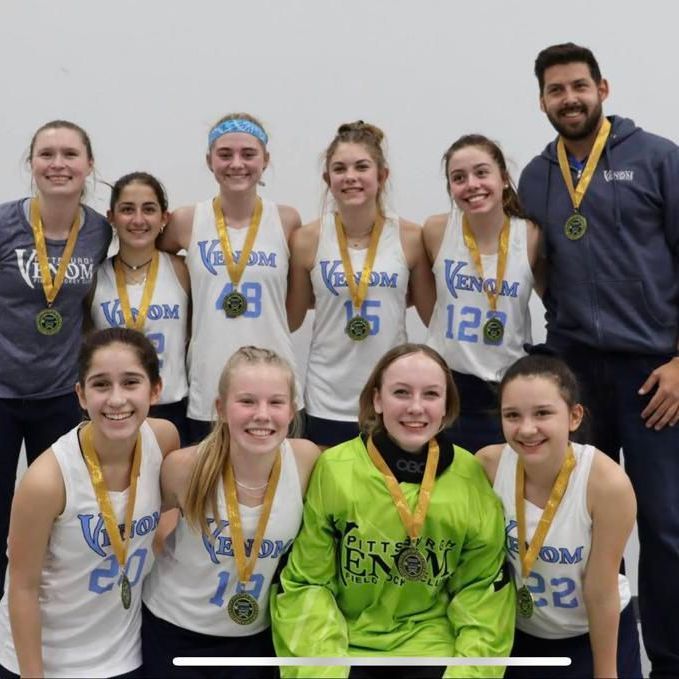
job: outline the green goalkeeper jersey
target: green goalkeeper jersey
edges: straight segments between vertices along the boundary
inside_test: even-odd
[[[426,561],[425,573],[420,580],[408,579],[398,556],[409,543],[405,530],[381,472],[372,463],[360,436],[321,454],[307,489],[302,530],[294,543],[288,563],[282,572],[280,587],[272,596],[271,611],[275,646],[278,656],[340,657],[347,656],[421,656],[496,657],[510,654],[514,630],[515,592],[504,567],[504,525],[501,505],[479,464],[469,452],[455,447],[453,462],[436,478],[427,515],[419,536],[413,542]],[[281,667],[283,677],[348,676],[348,667]],[[504,667],[461,666],[448,668],[445,676],[502,676]],[[399,483],[412,512],[417,502],[420,484]]]

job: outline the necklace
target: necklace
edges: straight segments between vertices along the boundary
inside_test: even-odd
[[[268,481],[263,484],[258,486],[252,487],[242,483],[236,479],[236,484],[240,487],[246,490],[251,491],[260,491],[267,487],[269,482]]]
[[[365,239],[371,235],[373,228],[372,224],[369,229],[364,232],[360,234],[347,234],[347,238],[349,242],[350,247],[356,248],[364,244]]]
[[[153,257],[142,263],[137,265],[133,265],[127,262],[122,258],[120,254],[118,254],[117,257],[120,262],[129,269],[136,272],[138,270],[148,265],[153,259]]]

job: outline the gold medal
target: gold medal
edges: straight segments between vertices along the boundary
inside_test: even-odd
[[[588,226],[586,218],[578,212],[574,212],[567,220],[564,226],[564,233],[569,240],[578,240],[584,236]]]
[[[486,321],[483,326],[483,332],[484,338],[488,344],[498,344],[502,341],[504,333],[504,326],[501,320],[494,316]]]
[[[509,240],[510,222],[509,217],[505,215],[503,224],[498,237],[498,248],[496,269],[495,284],[492,291],[488,285],[483,285],[490,309],[494,312],[497,310],[497,303],[503,284],[506,269],[509,246]],[[482,280],[484,280],[484,274],[481,256],[477,242],[466,215],[462,219],[463,239],[469,251],[475,267]],[[482,327],[485,344],[501,344],[504,334],[504,326],[500,318],[494,317],[487,320]]]
[[[247,301],[244,295],[237,291],[233,291],[224,297],[223,304],[223,308],[225,313],[228,318],[235,318],[245,313],[247,309]]]
[[[38,312],[35,319],[37,330],[42,334],[48,336],[55,335],[61,330],[63,323],[63,318],[58,310],[52,307],[49,307]]]
[[[563,137],[559,137],[557,144],[557,155],[561,173],[573,205],[574,213],[566,221],[564,227],[564,234],[570,240],[580,240],[587,230],[587,220],[579,211],[580,207],[593,176],[598,163],[603,153],[605,145],[611,130],[611,125],[608,119],[604,118],[596,137],[587,161],[576,186],[574,186]]]
[[[570,476],[576,463],[571,444],[569,442],[564,460],[551,489],[548,499],[528,548],[526,546],[525,495],[525,472],[523,462],[520,456],[517,461],[515,479],[515,506],[518,538],[519,558],[523,583],[517,592],[517,605],[519,614],[523,617],[532,617],[535,605],[531,594],[524,580],[529,576],[532,567],[543,545],[554,517],[567,488]]]
[[[68,237],[54,279],[52,279],[49,264],[43,225],[40,214],[38,198],[32,198],[30,205],[29,215],[34,237],[36,255],[38,262],[43,290],[48,306],[36,314],[36,328],[42,335],[51,336],[59,333],[63,325],[63,316],[52,306],[65,280],[66,272],[75,248],[80,226],[80,209],[78,209],[70,228]]]
[[[360,309],[367,295],[369,281],[373,268],[378,244],[384,223],[383,215],[378,215],[371,232],[369,244],[360,278],[357,285],[352,263],[349,255],[346,234],[340,216],[336,212],[335,217],[335,227],[343,268],[355,314],[347,323],[344,331],[352,341],[363,341],[370,335],[371,327],[369,322],[360,315]]]
[[[281,455],[280,450],[276,450],[274,462],[270,474],[249,557],[246,557],[245,548],[236,487],[236,482],[231,461],[227,459],[224,472],[224,493],[226,498],[227,510],[230,527],[232,547],[239,581],[242,589],[246,586],[252,577],[272,507],[281,469]],[[250,624],[257,619],[259,612],[259,605],[255,597],[247,591],[241,591],[230,598],[227,608],[228,615],[236,623],[242,625]]]
[[[123,574],[120,581],[121,593],[121,601],[124,609],[129,609],[131,605],[132,595],[131,590],[131,586],[126,574]]]
[[[123,530],[123,539],[110,499],[97,453],[94,447],[92,427],[91,423],[86,423],[79,432],[82,451],[103,521],[110,540],[112,550],[122,574],[119,583],[121,590],[121,600],[123,608],[129,609],[132,601],[131,585],[125,573],[125,566],[129,543],[132,531],[132,524],[138,479],[140,473],[141,457],[141,434],[137,435],[133,453],[128,494]]]
[[[353,316],[348,322],[345,328],[345,332],[349,337],[351,339],[355,341],[363,341],[370,335],[370,323],[364,318],[360,316]]]
[[[399,573],[405,580],[414,581],[421,581],[426,577],[427,571],[427,566],[425,557],[414,547],[410,546],[403,549],[399,554],[396,561],[396,565]]]
[[[256,620],[259,613],[259,605],[256,599],[249,593],[243,592],[234,595],[230,599],[227,606],[228,614],[232,621],[240,625],[248,625],[252,623]]]
[[[228,274],[234,289],[224,298],[223,307],[226,317],[232,319],[243,315],[247,309],[247,300],[236,288],[240,282],[244,272],[256,238],[261,220],[263,208],[262,200],[257,196],[254,210],[250,220],[243,247],[237,263],[235,261],[228,234],[227,226],[218,195],[213,200],[213,211],[222,250]]]
[[[534,609],[534,601],[531,593],[527,586],[524,583],[517,591],[517,611],[520,616],[525,618],[529,618],[533,615]]]
[[[431,499],[431,494],[435,481],[436,472],[440,453],[438,444],[434,438],[429,441],[425,469],[419,491],[418,499],[415,511],[411,512],[408,502],[396,478],[375,446],[371,436],[367,442],[367,452],[372,462],[382,474],[388,491],[391,496],[402,523],[410,540],[410,544],[403,549],[396,557],[396,566],[399,573],[405,580],[416,581],[424,579],[427,573],[427,566],[425,558],[417,549],[412,542],[418,538],[424,523]]]

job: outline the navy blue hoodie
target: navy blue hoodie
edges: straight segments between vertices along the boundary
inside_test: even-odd
[[[560,345],[576,342],[603,350],[649,354],[675,354],[679,332],[679,147],[667,139],[646,132],[627,119],[611,115],[612,130],[580,208],[588,223],[588,228],[581,240],[571,241],[564,235],[564,224],[574,209],[558,164],[555,139],[524,168],[519,184],[519,195],[528,216],[543,229],[548,267],[548,285],[544,299],[549,343]]]

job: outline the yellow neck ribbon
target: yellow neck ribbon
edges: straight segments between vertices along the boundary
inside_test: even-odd
[[[137,434],[133,455],[127,503],[125,513],[123,538],[121,536],[117,521],[103,476],[100,462],[93,443],[92,425],[88,423],[80,430],[83,454],[93,487],[99,508],[116,558],[121,569],[124,569],[131,533],[131,527],[136,497],[137,484],[140,471],[141,457],[141,434]]]
[[[39,201],[37,196],[30,201],[30,221],[33,232],[37,257],[41,276],[41,280],[48,307],[52,305],[63,284],[68,266],[78,237],[80,225],[80,207],[76,211],[56,274],[53,281],[49,268],[47,250],[42,220],[40,214]]]
[[[339,213],[335,213],[335,226],[340,253],[347,283],[354,308],[358,314],[361,306],[367,295],[368,286],[376,255],[378,244],[384,223],[384,218],[379,214],[372,229],[368,248],[358,286],[355,279],[355,275],[349,254],[345,230]]]
[[[593,176],[594,172],[602,154],[611,129],[611,122],[605,117],[596,137],[591,151],[584,169],[576,187],[574,186],[568,161],[564,142],[561,136],[557,142],[557,153],[560,169],[571,199],[574,210],[578,211],[585,194]]]
[[[146,320],[156,283],[159,266],[159,252],[155,251],[153,255],[145,282],[137,317],[134,319],[129,299],[123,266],[118,257],[114,258],[114,266],[116,285],[117,290],[126,327],[133,330],[142,331]]]
[[[393,500],[407,534],[412,540],[416,539],[419,535],[425,520],[431,498],[440,451],[437,441],[433,439],[429,440],[427,457],[424,474],[420,488],[415,512],[411,513],[407,500],[396,478],[375,446],[370,436],[367,442],[367,451],[373,463],[384,477],[385,484]]]
[[[540,550],[543,544],[556,512],[567,488],[570,476],[575,466],[576,462],[570,443],[567,449],[566,456],[550,492],[549,497],[527,551],[526,548],[525,493],[525,472],[523,463],[521,459],[517,460],[515,487],[515,501],[520,560],[523,580],[528,576]]]
[[[504,222],[498,238],[498,247],[496,273],[496,277],[494,289],[490,290],[488,285],[483,285],[489,304],[490,310],[495,311],[497,307],[497,299],[501,291],[507,264],[510,223],[509,217],[505,215]],[[476,269],[480,275],[482,280],[484,280],[484,272],[480,253],[478,245],[470,226],[466,215],[463,215],[462,222],[464,242],[469,251]]]
[[[254,211],[251,217],[243,247],[237,263],[235,261],[228,234],[227,226],[221,205],[220,197],[216,196],[213,200],[213,209],[216,225],[225,262],[229,277],[235,290],[239,284],[246,266],[255,241],[260,224],[263,210],[263,204],[261,198],[257,197]]]
[[[263,502],[262,510],[259,518],[249,558],[246,560],[244,540],[238,502],[235,478],[232,464],[230,458],[227,462],[224,473],[224,488],[226,497],[232,544],[239,580],[244,586],[249,580],[254,570],[269,517],[280,475],[281,467],[281,457],[280,450],[277,450]]]

